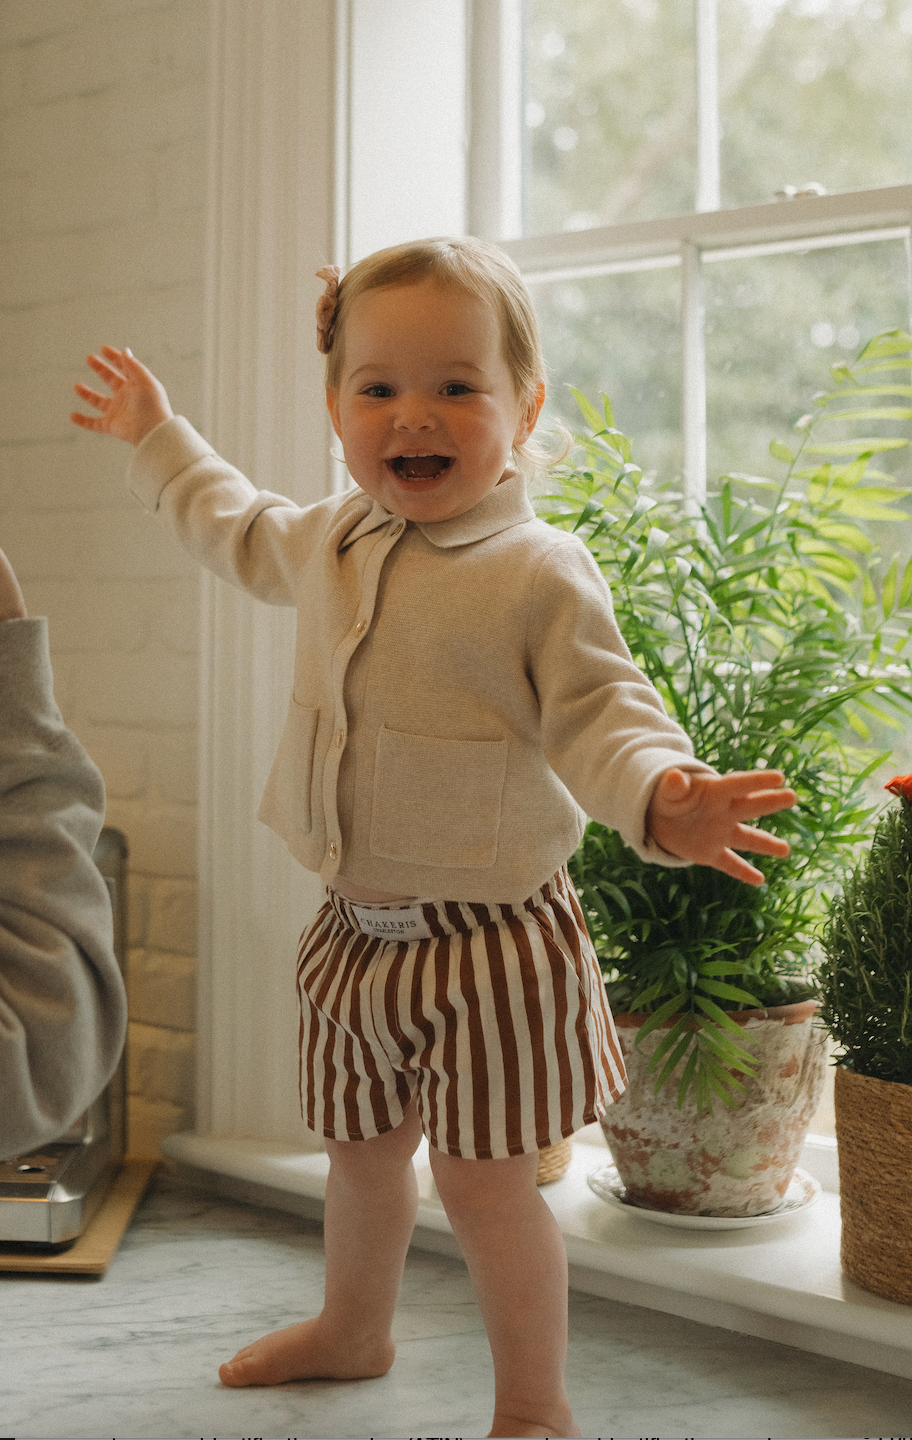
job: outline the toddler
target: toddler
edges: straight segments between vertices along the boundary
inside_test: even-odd
[[[78,425],[132,442],[131,490],[206,566],[265,601],[298,607],[294,693],[259,815],[328,886],[327,900],[299,948],[301,1099],[306,1124],[324,1135],[331,1162],[325,1204],[326,1295],[321,1315],[254,1341],[220,1369],[226,1386],[383,1375],[395,1358],[390,1323],[418,1203],[412,1157],[424,1132],[438,1191],[466,1259],[492,1348],[496,1384],[492,1436],[578,1436],[564,1384],[567,1324],[567,1262],[559,1228],[536,1187],[537,1152],[596,1119],[624,1088],[624,1072],[598,967],[565,866],[589,814],[615,828],[640,855],[663,864],[706,863],[755,885],[764,879],[736,850],[786,855],[786,843],[743,823],[795,803],[778,772],[717,775],[694,759],[691,745],[633,662],[614,622],[609,590],[582,541],[535,518],[522,472],[536,457],[531,437],[544,397],[544,366],[532,303],[516,267],[498,248],[474,239],[437,239],[392,247],[357,263],[341,282],[332,268],[318,308],[318,346],[327,355],[326,400],[355,488],[305,508],[253,486],[172,411],[163,387],[129,351],[106,347],[88,362],[111,393],[75,386],[98,415],[72,415]]]

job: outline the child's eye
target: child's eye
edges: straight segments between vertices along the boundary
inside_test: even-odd
[[[471,387],[464,383],[460,382],[451,382],[443,387],[443,394],[448,397],[453,397],[470,393]]]
[[[362,393],[372,398],[388,398],[393,394],[392,387],[384,384],[378,383],[366,387]]]

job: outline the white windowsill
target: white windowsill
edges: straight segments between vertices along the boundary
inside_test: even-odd
[[[541,1190],[560,1224],[568,1250],[572,1288],[772,1340],[912,1379],[912,1309],[862,1291],[844,1276],[839,1261],[840,1221],[835,1142],[816,1137],[806,1145],[800,1164],[825,1186],[815,1206],[776,1225],[717,1232],[673,1229],[605,1204],[588,1188],[586,1176],[608,1156],[592,1127],[574,1145],[573,1162],[565,1178]],[[329,1157],[263,1141],[212,1138],[188,1133],[167,1138],[162,1152],[186,1177],[234,1198],[321,1219]],[[455,1256],[460,1253],[432,1184],[425,1147],[416,1156],[421,1201],[413,1245]]]

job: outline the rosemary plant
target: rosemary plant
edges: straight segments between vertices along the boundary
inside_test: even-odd
[[[900,805],[887,811],[876,824],[869,854],[847,878],[834,904],[822,936],[823,959],[817,971],[820,994],[820,1017],[844,1052],[839,1062],[861,1075],[912,1086],[912,776],[899,777],[887,787],[897,792]]]
[[[643,476],[604,396],[601,410],[573,391],[589,431],[576,437],[573,462],[556,470],[557,492],[541,499],[545,519],[582,536],[611,586],[619,625],[635,658],[693,741],[697,757],[721,770],[781,769],[798,795],[798,805],[763,822],[792,843],[790,858],[762,861],[767,883],[758,890],[703,867],[670,870],[643,863],[607,828],[592,821],[570,866],[615,1008],[651,1012],[639,1038],[676,1017],[653,1056],[657,1090],[677,1073],[679,1105],[692,1090],[700,1111],[711,1110],[714,1097],[735,1108],[756,1065],[732,1010],[782,1003],[812,992],[811,949],[829,898],[862,838],[870,811],[863,782],[886,758],[870,739],[869,719],[896,725],[895,711],[912,711],[908,642],[912,625],[912,561],[901,576],[895,560],[879,582],[874,547],[858,520],[910,520],[901,504],[910,493],[871,464],[876,454],[909,445],[906,435],[840,435],[859,421],[912,421],[912,384],[881,382],[884,371],[909,370],[912,335],[891,331],[870,341],[852,365],[833,367],[835,389],[815,397],[812,411],[798,422],[794,447],[773,441],[770,455],[786,468],[779,480],[740,474],[724,475],[706,505],[691,512],[676,486]],[[904,405],[874,403],[886,395],[905,399]]]

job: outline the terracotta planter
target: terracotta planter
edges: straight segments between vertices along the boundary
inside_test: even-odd
[[[835,1080],[835,1102],[842,1222],[841,1258],[844,1270],[855,1283],[874,1294],[912,1305],[912,1206],[910,1202],[910,1178],[912,1174],[912,1086],[863,1076],[837,1065]]]
[[[678,1110],[677,1091],[683,1060],[658,1095],[653,1094],[656,1073],[647,1073],[649,1060],[675,1018],[646,1038],[642,1046],[634,1044],[647,1015],[619,1014],[614,1017],[628,1073],[628,1089],[600,1120],[616,1166],[630,1198],[649,1208],[679,1213],[737,1217],[764,1213],[776,1208],[786,1195],[812,1115],[817,1107],[825,1073],[825,1036],[812,1021],[818,1002],[811,1000],[781,1007],[732,1013],[731,1018],[742,1027],[760,1067],[755,1078],[747,1081],[747,1096],[737,1110],[730,1110],[717,1100],[710,1115],[699,1115],[692,1095]]]

